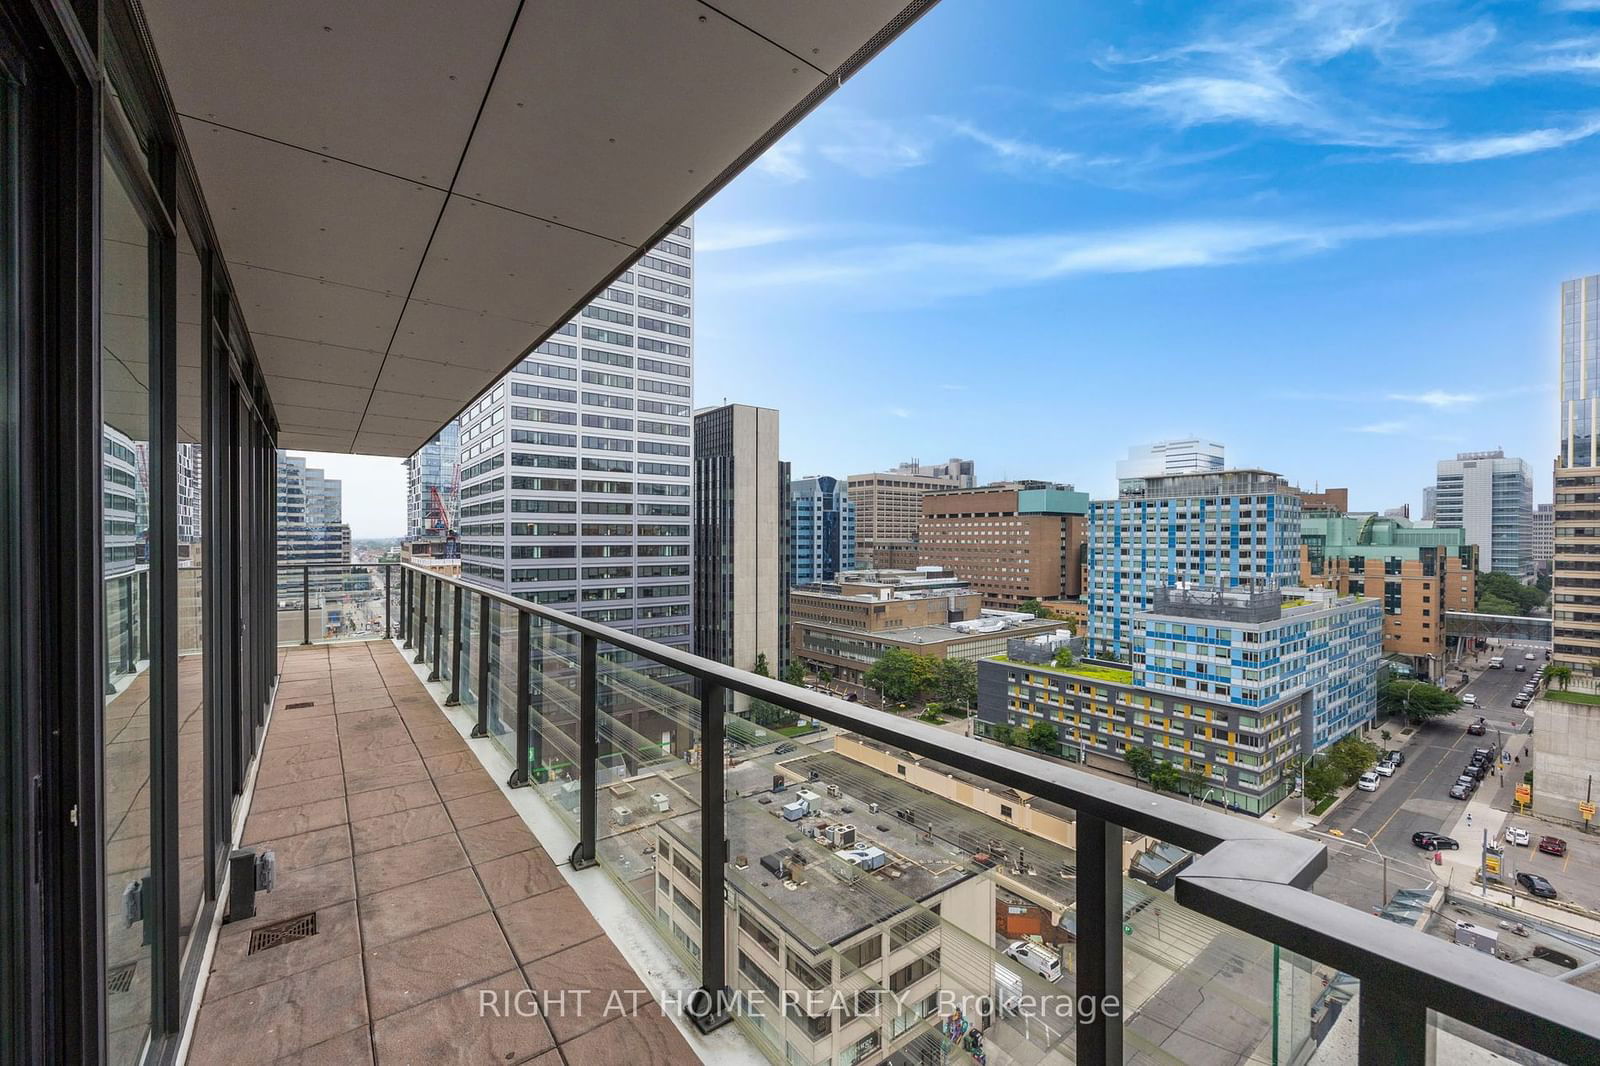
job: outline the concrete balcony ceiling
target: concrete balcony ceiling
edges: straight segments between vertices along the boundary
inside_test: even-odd
[[[461,0],[332,5],[316,0],[248,0],[222,5],[187,0],[144,0],[144,13],[258,357],[272,389],[282,447],[401,456],[414,450],[904,29],[934,0],[538,0]]]

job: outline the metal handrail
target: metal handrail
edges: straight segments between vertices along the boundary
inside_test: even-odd
[[[1076,972],[1079,995],[1121,998],[1122,875],[1119,849],[1123,829],[1149,835],[1200,854],[1175,882],[1176,902],[1243,932],[1344,971],[1361,981],[1359,1044],[1361,1062],[1426,1062],[1429,1009],[1538,1053],[1566,1061],[1600,1061],[1600,1011],[1592,994],[1313,894],[1309,887],[1327,867],[1327,849],[1315,841],[1038,758],[748,672],[465,580],[400,562],[402,573],[402,587],[427,610],[426,582],[436,582],[435,605],[446,584],[480,598],[483,618],[491,601],[582,635],[580,728],[584,729],[580,779],[585,806],[575,860],[593,861],[595,647],[600,641],[682,672],[700,682],[704,737],[721,737],[721,690],[739,692],[987,780],[1074,809],[1077,817],[1079,904]],[[703,929],[722,929],[725,842],[720,828],[725,766],[720,758],[701,759]],[[1077,1017],[1079,1063],[1122,1062],[1122,1019],[1102,1010]],[[724,952],[702,945],[704,1001],[690,1013],[707,1031],[728,1019],[719,997],[727,991]],[[518,735],[527,737],[527,639],[519,641]],[[487,700],[478,700],[481,726]],[[435,660],[446,654],[434,640]],[[526,750],[517,760],[525,776]],[[418,636],[419,659],[427,644]]]

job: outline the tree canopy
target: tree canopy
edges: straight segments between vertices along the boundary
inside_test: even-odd
[[[901,649],[895,648],[887,651],[863,676],[867,686],[880,692],[886,701],[900,703],[916,701],[932,684],[935,676],[935,660]]]
[[[1420,724],[1432,719],[1453,713],[1461,707],[1462,703],[1459,697],[1427,682],[1401,679],[1390,679],[1380,684],[1378,696],[1380,710],[1387,714],[1402,715],[1413,724]]]
[[[1476,609],[1479,613],[1515,615],[1530,615],[1547,601],[1547,592],[1535,585],[1525,585],[1514,576],[1501,572],[1492,572],[1478,576],[1477,587],[1478,601]]]

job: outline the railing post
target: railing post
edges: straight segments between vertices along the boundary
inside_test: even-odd
[[[427,588],[425,576],[420,572],[416,575],[417,581],[413,596],[416,612],[414,642],[416,653],[413,660],[414,665],[425,663],[425,656],[427,624]]]
[[[462,617],[464,598],[462,585],[453,585],[453,625],[451,663],[451,689],[444,706],[459,706],[461,686],[460,679],[462,644]]]
[[[385,640],[393,640],[394,633],[392,628],[391,607],[391,584],[392,564],[383,563],[385,600],[384,618],[385,622],[384,635]]]
[[[1077,915],[1076,972],[1077,983],[1076,1060],[1079,1066],[1119,1066],[1123,1061],[1123,919],[1120,827],[1100,817],[1077,813]]]
[[[409,649],[411,644],[410,594],[412,571],[403,567],[401,574],[400,603],[402,649]]]
[[[1368,976],[1362,979],[1360,985],[1358,1032],[1358,1061],[1393,1063],[1399,1066],[1424,1066],[1435,1061],[1430,1047],[1432,1030],[1428,1023],[1426,1005],[1409,999],[1402,978],[1388,984]]]
[[[701,725],[700,792],[701,947],[702,985],[688,997],[688,1013],[699,1032],[708,1033],[731,1021],[731,993],[727,984],[726,949],[725,882],[727,844],[725,832],[725,748],[724,689],[703,678],[700,683]]]
[[[570,858],[573,869],[583,869],[594,865],[596,861],[598,795],[597,791],[598,741],[597,710],[598,677],[597,660],[597,638],[588,634],[580,634],[578,727],[579,741],[579,839]]]
[[[528,652],[528,645],[530,633],[530,616],[525,612],[518,610],[515,722],[516,746],[516,767],[507,784],[510,788],[526,787],[531,784],[529,758],[531,741],[530,704],[530,658]]]
[[[484,738],[488,736],[489,690],[488,692],[490,602],[488,594],[480,594],[480,611],[477,696],[477,721],[470,734],[471,738]]]
[[[123,597],[126,622],[123,644],[123,672],[130,675],[134,672],[136,662],[135,653],[135,630],[138,623],[135,612],[134,582],[131,573],[123,585]]]
[[[302,646],[311,644],[309,633],[309,564],[302,564],[302,617],[303,633]]]
[[[443,582],[442,578],[435,578],[433,602],[432,668],[426,680],[435,682],[440,680],[442,676],[441,670],[442,662],[441,648],[442,630],[442,598]]]

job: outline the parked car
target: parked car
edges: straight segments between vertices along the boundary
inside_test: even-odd
[[[1473,761],[1492,761],[1496,753],[1494,748],[1485,747],[1474,749],[1471,757]]]
[[[1565,840],[1554,836],[1542,836],[1538,844],[1538,851],[1560,857],[1565,856],[1567,852],[1567,844]]]
[[[797,750],[797,746],[790,742],[784,742],[777,745],[774,749],[774,754],[779,755],[783,755],[791,753]]]
[[[1387,761],[1380,761],[1375,767],[1374,772],[1383,777],[1391,777],[1395,772],[1395,765]]]
[[[1377,773],[1371,771],[1362,774],[1357,783],[1357,788],[1363,791],[1374,792],[1378,791],[1379,779]]]
[[[1461,776],[1465,777],[1469,777],[1476,782],[1481,782],[1487,771],[1485,764],[1476,762],[1468,764],[1463,770]]]
[[[1480,717],[1470,724],[1467,728],[1467,734],[1475,736],[1481,736],[1486,734],[1487,728],[1485,720]]]
[[[1519,872],[1516,876],[1517,883],[1531,894],[1540,898],[1553,899],[1557,897],[1557,893],[1552,884],[1545,878],[1537,874],[1526,872]]]
[[[1531,837],[1527,829],[1520,827],[1508,827],[1505,832],[1505,837],[1507,842],[1515,845],[1523,846],[1527,846],[1530,842]]]
[[[1404,753],[1398,750],[1391,750],[1384,753],[1383,758],[1396,766],[1402,766],[1406,762]]]
[[[1469,800],[1472,790],[1471,788],[1458,782],[1449,790],[1449,798],[1457,800]]]
[[[1464,693],[1461,697],[1461,701],[1464,705],[1471,706],[1476,706],[1478,702],[1476,695],[1470,692],[1468,693]]]
[[[1520,693],[1511,699],[1511,706],[1515,708],[1525,708],[1531,700],[1531,695],[1524,693]]]

